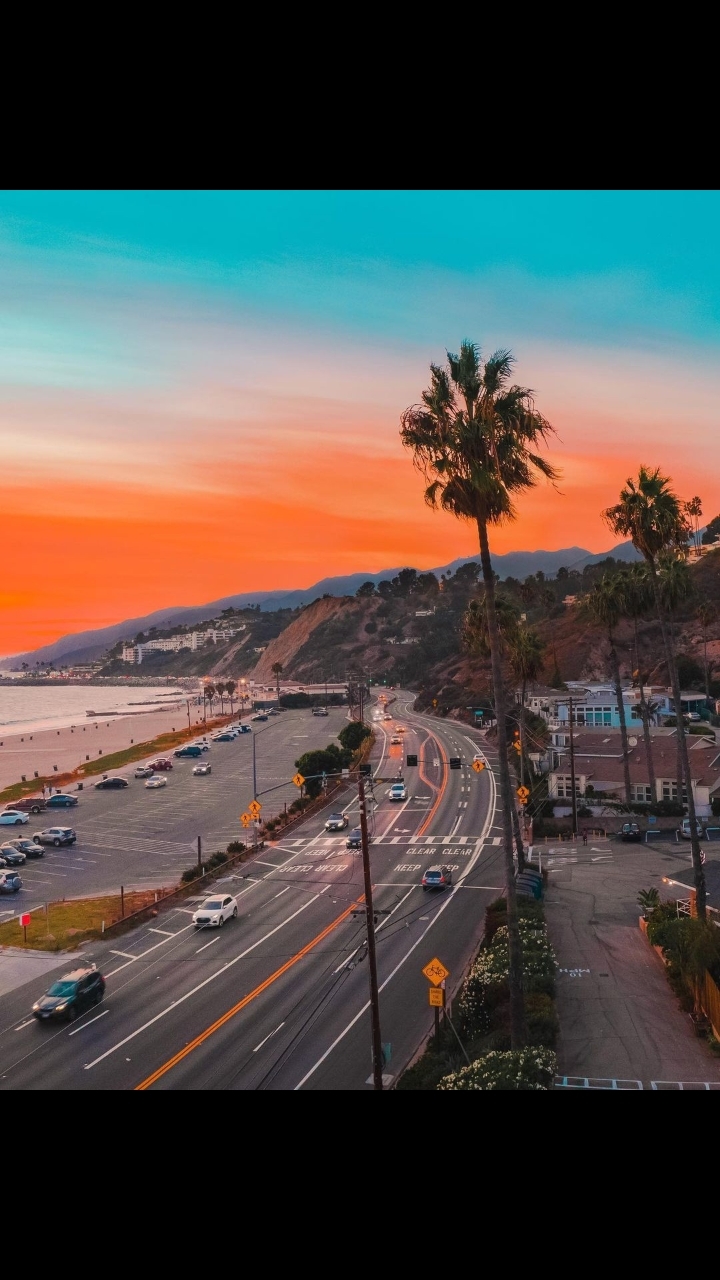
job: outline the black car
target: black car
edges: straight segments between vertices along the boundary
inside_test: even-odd
[[[105,990],[105,982],[100,972],[94,966],[75,969],[53,983],[47,992],[33,1005],[32,1013],[40,1021],[55,1019],[71,1021],[88,1009],[102,1002]]]
[[[117,776],[119,777],[112,777],[104,778],[100,781],[94,784],[96,789],[120,789],[125,788],[129,785],[127,779]]]
[[[75,806],[79,803],[77,797],[63,793],[59,793],[49,797],[46,802],[46,807],[58,808]]]
[[[623,824],[620,834],[622,842],[640,842],[642,838],[642,833],[638,824],[631,822]]]
[[[356,828],[351,831],[348,836],[346,842],[346,847],[350,849],[360,849],[362,845],[362,833],[360,828]]]
[[[6,844],[0,847],[0,859],[5,867],[16,867],[24,865],[26,858],[26,854],[16,848],[12,845]]]
[[[42,846],[31,839],[25,838],[11,840],[6,842],[6,845],[15,849],[23,853],[29,858],[40,858],[44,856],[44,850]]]

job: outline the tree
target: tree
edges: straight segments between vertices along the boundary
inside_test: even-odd
[[[376,594],[375,584],[370,579],[359,586],[356,592],[356,597],[361,598],[370,598]]]
[[[424,496],[429,505],[442,508],[477,525],[486,602],[493,685],[497,720],[500,787],[503,806],[504,851],[507,901],[511,1047],[522,1048],[526,1038],[522,981],[522,958],[518,925],[511,808],[514,802],[509,772],[500,640],[495,607],[495,582],[487,530],[515,517],[513,497],[536,485],[538,476],[555,479],[558,473],[537,451],[553,429],[535,408],[530,389],[508,383],[514,362],[510,352],[498,350],[482,364],[477,345],[464,340],[458,356],[447,352],[447,367],[431,365],[431,385],[422,395],[422,403],[408,408],[401,418],[401,439],[428,482]]]
[[[620,495],[620,501],[603,512],[604,519],[614,533],[623,538],[629,537],[648,565],[657,615],[660,626],[677,715],[680,720],[681,701],[678,675],[663,613],[658,575],[658,559],[663,551],[682,550],[687,541],[688,528],[681,502],[670,487],[670,478],[662,475],[659,468],[652,470],[641,465],[636,482],[630,477]],[[684,732],[678,734],[682,766],[686,782],[688,814],[690,822],[692,859],[698,916],[704,920],[706,916],[706,884],[702,865],[687,744]]]
[[[283,666],[279,661],[272,664],[271,669],[276,678],[276,689],[278,704],[280,699],[280,676],[283,671]]]
[[[224,682],[216,682],[216,692],[220,699],[221,703],[221,715],[224,714],[224,706],[225,686]]]
[[[615,630],[623,614],[625,602],[620,575],[605,574],[601,580],[585,598],[582,604],[583,611],[595,622],[604,628],[608,639],[611,667],[618,707],[622,747],[625,799],[628,807],[632,801],[627,728],[618,656],[615,641]]]
[[[209,683],[204,686],[204,700],[210,704],[210,714],[212,718],[212,710],[214,697],[216,696],[217,692],[215,685],[211,683]]]
[[[707,545],[713,544],[720,539],[720,514],[708,523],[708,524],[702,536],[702,544]]]
[[[371,731],[366,725],[357,721],[353,721],[345,726],[337,736],[342,746],[352,752],[356,751],[365,739],[370,735]]]
[[[233,696],[237,686],[236,680],[227,680],[225,686],[226,692],[230,700],[231,714],[233,714]]]
[[[693,544],[697,550],[700,541],[699,534],[699,521],[702,514],[702,503],[700,497],[696,496],[689,501],[685,503],[685,511],[691,522],[692,526]]]
[[[702,627],[703,633],[704,663],[704,680],[706,697],[710,697],[709,679],[710,673],[707,656],[707,627],[716,619],[716,609],[712,602],[707,597],[703,597],[700,601],[697,610],[697,615]]]
[[[658,704],[647,699],[645,689],[648,673],[642,670],[639,649],[638,620],[652,609],[653,605],[652,589],[646,564],[640,561],[626,567],[620,571],[624,614],[633,618],[635,649],[635,659],[633,667],[633,683],[638,683],[639,691],[639,709],[643,727],[643,734],[649,782],[653,799],[657,799],[656,779],[650,731],[650,720],[658,708]]]

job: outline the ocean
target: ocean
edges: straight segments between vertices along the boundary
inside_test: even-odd
[[[111,712],[127,713],[171,707],[185,702],[188,697],[194,705],[197,696],[182,689],[169,689],[167,685],[122,687],[44,685],[18,688],[3,684],[0,688],[0,735],[31,732],[68,727],[93,722],[85,711],[92,710],[104,714]]]

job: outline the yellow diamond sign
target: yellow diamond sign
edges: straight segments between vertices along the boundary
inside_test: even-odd
[[[437,986],[449,976],[449,972],[439,959],[435,958],[423,968],[422,972],[428,979],[432,983]]]
[[[256,818],[262,809],[262,805],[258,801],[254,799],[248,806],[248,810],[251,815]]]
[[[528,788],[524,786],[520,786],[516,792],[517,796],[522,800],[528,799],[530,792]]]
[[[298,772],[293,776],[292,781],[298,788],[304,784],[305,780],[304,776]]]
[[[244,812],[241,816],[240,820],[243,826],[243,827],[247,828],[250,824],[252,820],[250,814]]]
[[[486,768],[485,762],[480,760],[474,760],[472,763],[472,767],[475,772],[478,773],[482,771]]]

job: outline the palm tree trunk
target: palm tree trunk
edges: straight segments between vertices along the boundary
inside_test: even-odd
[[[678,734],[679,754],[686,781],[688,816],[690,821],[692,861],[696,894],[696,906],[698,918],[706,920],[706,883],[701,858],[700,842],[698,838],[695,805],[687,746],[682,719],[680,688],[677,669],[664,622],[654,561],[648,560],[657,614],[660,625],[676,711]],[[682,783],[680,779],[678,799],[682,801]]]
[[[643,726],[643,733],[646,758],[653,803],[658,800],[651,741],[649,722],[649,714],[646,700],[641,686],[640,710]]]
[[[511,807],[511,814],[518,865],[518,871],[523,870],[525,864],[524,859],[524,850],[522,842],[522,837],[520,829],[518,812],[514,801]]]
[[[509,967],[508,978],[510,1003],[511,1045],[513,1050],[524,1048],[526,1041],[526,1033],[523,992],[523,965],[518,920],[511,809],[514,801],[511,784],[508,757],[504,688],[500,655],[500,643],[495,604],[495,585],[485,521],[477,519],[482,570],[486,599],[487,622],[498,738],[498,754],[502,807],[506,886]]]
[[[628,739],[624,705],[620,675],[619,662],[612,627],[608,628],[611,663],[619,714],[623,761],[625,796],[626,803],[629,807],[631,801],[631,783],[628,753]]]
[[[710,696],[709,683],[709,676],[707,656],[707,626],[704,622],[703,625],[704,664],[705,692],[707,700]]]

